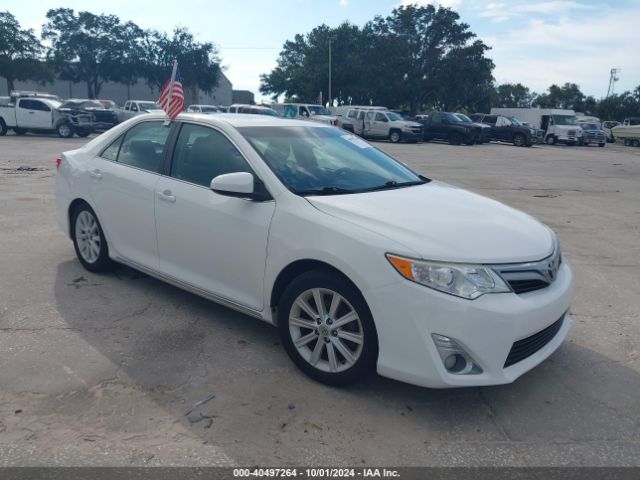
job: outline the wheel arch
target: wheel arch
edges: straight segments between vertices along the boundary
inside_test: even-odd
[[[279,272],[273,284],[269,297],[269,305],[272,311],[275,311],[282,295],[289,284],[298,276],[309,271],[321,269],[331,272],[339,276],[353,285],[369,308],[366,299],[358,285],[346,274],[342,271],[329,263],[320,260],[312,259],[300,259],[290,263]],[[275,315],[273,317],[274,323],[278,322]]]

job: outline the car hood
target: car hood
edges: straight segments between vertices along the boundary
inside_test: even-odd
[[[554,235],[547,227],[532,217],[494,200],[439,182],[433,181],[423,185],[367,193],[326,196],[310,196],[306,199],[320,211],[382,235],[402,245],[424,259],[458,262],[481,263],[499,263],[522,262],[540,260],[553,252]]]
[[[414,128],[418,127],[422,128],[423,125],[420,123],[412,121],[403,121],[401,122],[404,127],[410,128]]]

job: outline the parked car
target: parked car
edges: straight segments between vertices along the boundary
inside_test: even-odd
[[[489,133],[491,140],[511,143],[516,146],[531,146],[534,142],[531,128],[523,125],[514,119],[501,115],[496,115],[477,113],[470,116],[473,121],[485,124],[490,127]]]
[[[235,104],[228,107],[227,113],[231,113],[254,114],[261,115],[278,116],[278,113],[273,109],[269,107],[257,105]]]
[[[491,114],[517,118],[521,121],[529,122],[533,128],[540,129],[544,132],[543,137],[543,141],[549,145],[554,145],[558,143],[570,145],[575,145],[581,143],[582,139],[582,130],[579,126],[578,118],[573,110],[559,109],[525,108],[491,108]]]
[[[477,131],[477,135],[475,139],[475,143],[480,144],[489,142],[491,137],[490,133],[491,127],[483,123],[473,121],[471,118],[464,114],[458,113],[453,114],[459,118],[462,122],[470,124],[481,128]]]
[[[127,100],[122,108],[117,111],[118,122],[122,122],[140,114],[144,113],[148,113],[161,110],[160,105],[155,102],[151,101],[131,100]]]
[[[365,122],[365,115],[367,111],[387,111],[386,107],[370,106],[351,106],[344,110],[337,110],[336,114],[338,117],[338,122],[340,127],[346,130],[354,133],[360,136],[364,136]],[[341,109],[344,107],[336,107],[336,109]]]
[[[83,114],[91,115],[93,122],[93,130],[107,130],[118,123],[117,113],[113,108],[107,107],[99,101],[87,99],[70,99],[64,101],[58,111],[74,115]]]
[[[48,96],[38,96],[30,95],[13,99],[14,103],[9,103],[5,106],[0,106],[0,136],[6,134],[9,129],[13,129],[17,135],[23,135],[28,132],[57,132],[60,137],[67,138],[71,137],[75,134],[82,137],[87,137],[93,130],[94,126],[92,115],[88,113],[63,110],[59,110],[62,104],[59,100]]]
[[[430,387],[459,387],[510,383],[554,353],[570,329],[574,278],[553,232],[531,216],[484,197],[422,176],[359,138],[324,124],[264,116],[182,114],[167,127],[163,114],[149,114],[113,128],[79,150],[65,152],[57,159],[56,190],[57,220],[74,245],[80,263],[91,272],[107,271],[114,260],[277,326],[287,353],[301,370],[320,382],[339,386],[360,380],[371,371],[405,382]]]
[[[392,143],[397,143],[402,141],[409,142],[416,142],[422,140],[422,126],[420,123],[406,120],[397,113],[389,111],[375,110],[366,110],[364,114],[364,129],[361,135],[365,138],[389,140]]]
[[[337,126],[340,124],[337,116],[331,114],[324,106],[311,104],[287,103],[283,104],[272,104],[271,108],[275,110],[279,116],[285,118],[307,120]]]
[[[614,136],[612,132],[612,129],[617,126],[620,125],[620,122],[614,121],[604,121],[602,124],[602,129],[604,130],[606,137],[606,142],[611,143],[615,142],[615,140]]]
[[[432,112],[428,114],[420,114],[415,117],[415,121],[419,123],[423,126],[423,141],[438,140],[443,140],[452,145],[459,145],[463,143],[467,145],[473,145],[480,134],[482,128],[471,123],[464,122],[451,112]]]
[[[211,105],[190,105],[186,110],[187,112],[200,113],[212,114],[223,113],[223,112],[219,107]]]
[[[606,135],[604,131],[601,127],[599,123],[591,122],[580,122],[580,128],[583,130],[582,141],[580,145],[588,145],[593,143],[598,144],[599,147],[604,147],[606,143]]]

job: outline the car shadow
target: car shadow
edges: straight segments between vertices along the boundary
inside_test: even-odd
[[[307,378],[294,367],[282,349],[277,330],[270,325],[218,305],[123,266],[116,266],[112,273],[97,275],[84,271],[75,259],[58,264],[54,287],[57,310],[68,327],[118,367],[117,380],[132,385],[172,415],[202,441],[224,445],[240,463],[259,462],[263,464],[303,463],[360,464],[479,464],[490,461],[499,449],[506,456],[500,461],[541,463],[537,454],[544,449],[547,464],[568,462],[581,456],[595,465],[604,460],[607,451],[595,448],[609,442],[636,441],[640,434],[639,374],[632,369],[584,346],[571,337],[551,358],[509,386],[438,390],[415,387],[374,375],[358,384],[344,389],[325,387]],[[463,445],[473,456],[452,457],[451,445]],[[567,459],[560,444],[576,445]],[[188,412],[190,406],[212,395],[216,396]],[[242,447],[248,442],[254,447]]]

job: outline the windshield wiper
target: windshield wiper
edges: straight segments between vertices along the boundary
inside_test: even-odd
[[[360,190],[365,192],[384,190],[420,185],[421,185],[427,182],[423,180],[414,181],[400,182],[394,181],[396,180],[391,180],[382,185],[377,186],[364,189]]]
[[[359,191],[346,189],[339,187],[332,186],[328,186],[320,189],[296,190],[295,193],[302,196],[311,195],[334,195],[343,194],[356,193]]]

